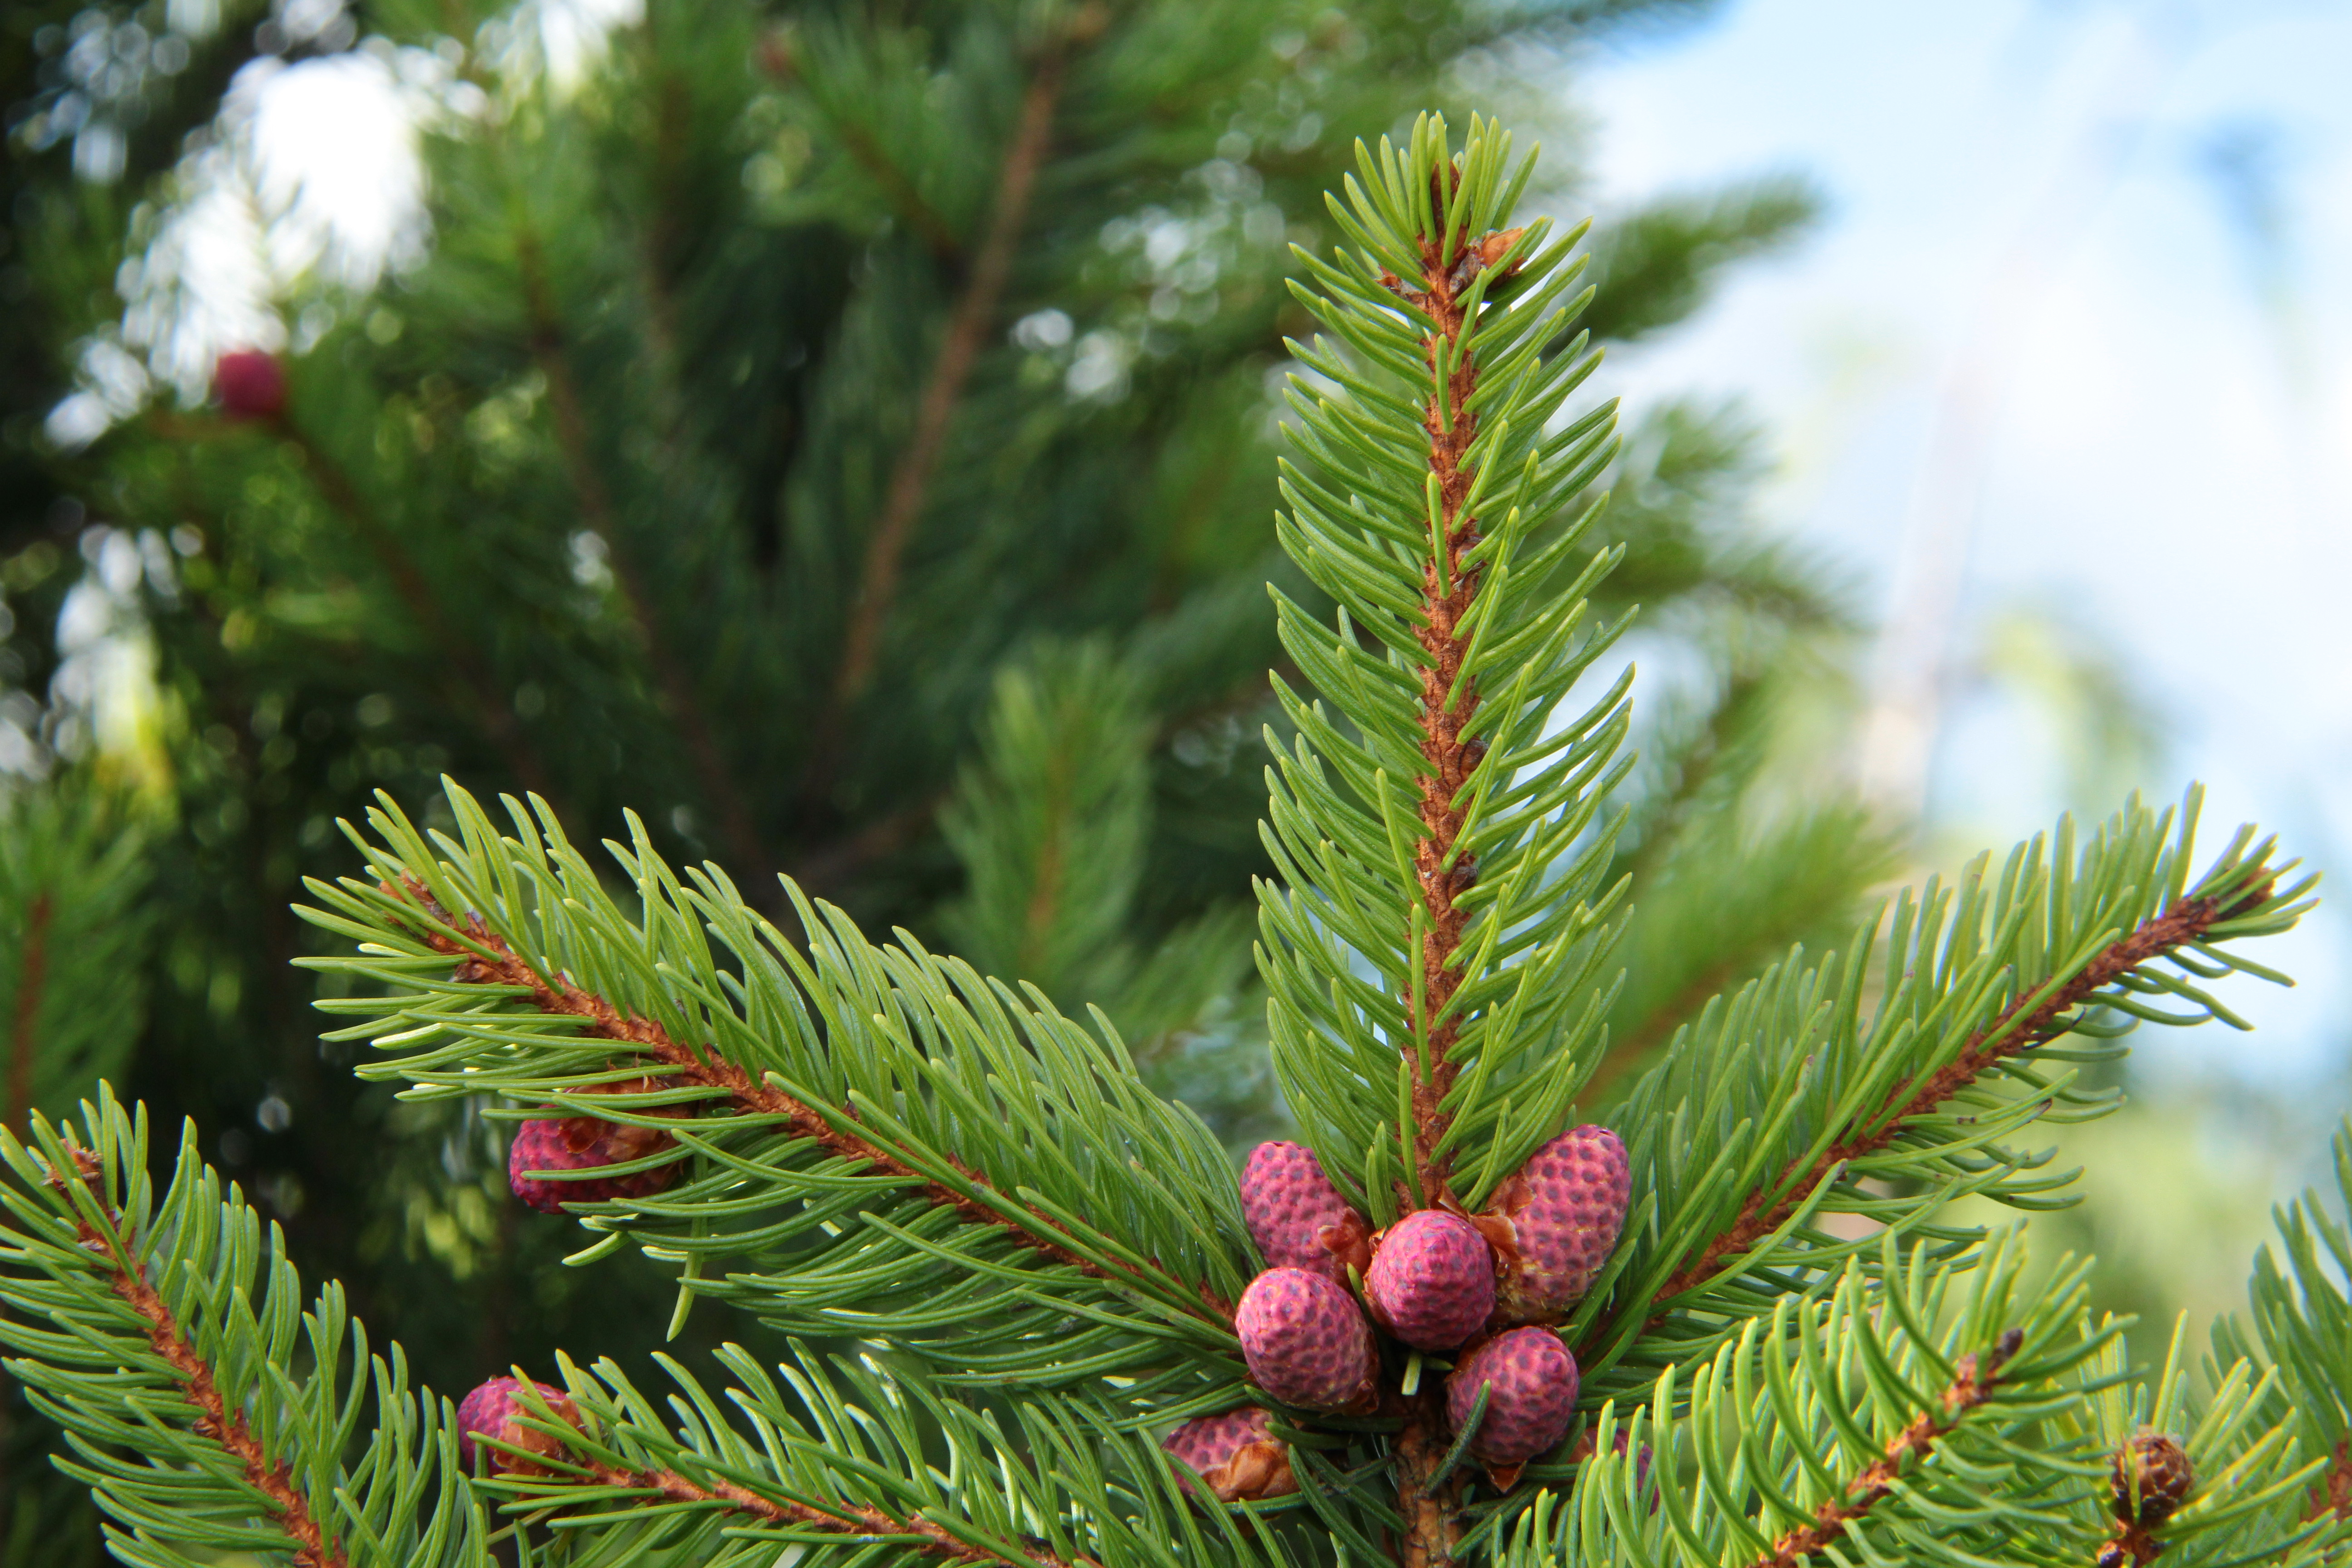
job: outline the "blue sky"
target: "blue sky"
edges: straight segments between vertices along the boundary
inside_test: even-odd
[[[2324,867],[2352,850],[2352,6],[2315,5],[1864,4],[1858,0],[1746,0],[1705,28],[1585,59],[1570,91],[1591,117],[1601,211],[1650,193],[1781,169],[1809,174],[1830,198],[1828,220],[1801,248],[1746,268],[1689,328],[1619,357],[1605,374],[1634,403],[1681,390],[1744,397],[1769,426],[1778,465],[1766,506],[1776,523],[1848,563],[1873,618],[1916,626],[1921,577],[1957,584],[1942,657],[1959,674],[1929,749],[1927,798],[1947,842],[2004,843],[2046,823],[2065,803],[2044,713],[1971,672],[1994,626],[2021,610],[2054,618],[2096,640],[2133,676],[2164,734],[2144,784],[2159,799],[2206,780],[2209,838],[2251,817]],[[2302,988],[2245,998],[2263,1033],[2242,1047],[2207,1031],[2147,1046],[2160,1069],[2192,1075],[2211,1062],[2274,1090],[2342,1081],[2352,984],[2352,923],[2328,914],[2273,947]],[[1923,569],[1921,535],[1961,541]]]

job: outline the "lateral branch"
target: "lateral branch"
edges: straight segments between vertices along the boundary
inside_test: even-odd
[[[142,1264],[131,1254],[126,1217],[105,1198],[100,1163],[89,1151],[75,1146],[71,1151],[79,1181],[105,1215],[109,1231],[103,1234],[83,1219],[76,1221],[80,1247],[105,1261],[111,1289],[144,1323],[150,1348],[170,1366],[187,1402],[200,1412],[190,1430],[213,1442],[236,1460],[247,1485],[262,1496],[274,1522],[294,1545],[294,1568],[347,1568],[347,1560],[315,1517],[286,1463],[272,1463],[238,1409],[232,1409],[218,1387],[211,1366],[187,1340],[171,1310],[148,1280]],[[62,1192],[65,1180],[53,1172],[48,1183]]]
[[[2137,968],[2202,937],[2211,927],[2259,906],[2273,892],[2273,880],[2267,878],[2227,908],[2212,898],[2184,898],[2101,951],[2079,973],[2037,1005],[2021,997],[1990,1026],[1976,1032],[1956,1058],[1937,1071],[1896,1089],[1875,1114],[1858,1121],[1853,1131],[1809,1162],[1795,1162],[1748,1196],[1734,1224],[1711,1240],[1697,1257],[1664,1282],[1652,1300],[1660,1303],[1711,1279],[1725,1258],[1739,1255],[1782,1226],[1808,1194],[1841,1164],[1886,1148],[1910,1119],[1932,1111],[2002,1061],[2058,1037],[2072,1028],[2071,1013],[2098,992]]]
[[[1024,1206],[1020,1217],[945,1184],[793,1096],[763,1081],[712,1049],[698,1051],[676,1040],[654,1021],[624,1014],[604,997],[572,984],[567,976],[544,977],[475,914],[463,926],[469,942],[494,955],[488,960],[457,939],[428,929],[414,932],[426,945],[456,962],[452,977],[463,984],[510,987],[526,992],[538,1012],[580,1020],[582,1036],[621,1043],[661,1063],[663,1075],[675,1082],[718,1090],[740,1110],[774,1120],[796,1138],[807,1139],[832,1154],[910,1183],[928,1201],[952,1209],[964,1222],[996,1226],[1021,1247],[1096,1279],[1140,1281],[1132,1269],[1109,1270],[1055,1239],[1050,1223]],[[419,883],[411,880],[405,886],[406,900],[441,921],[455,925]],[[973,1186],[994,1194],[996,1190],[986,1178],[950,1155],[950,1163]],[[844,1109],[837,1119],[855,1122],[856,1111]]]
[[[775,1526],[814,1530],[845,1538],[877,1541],[898,1539],[916,1551],[943,1561],[968,1563],[1005,1563],[1016,1568],[1098,1568],[1091,1558],[1059,1556],[1040,1541],[1017,1555],[973,1545],[919,1515],[897,1518],[877,1509],[840,1502],[821,1506],[773,1500],[721,1479],[704,1485],[667,1468],[635,1470],[598,1464],[589,1467],[596,1480],[607,1486],[656,1494],[665,1502],[721,1506]]]
[[[1987,1403],[1999,1381],[1999,1373],[2021,1342],[2021,1330],[2006,1330],[1992,1349],[1980,1357],[1974,1352],[1958,1358],[1953,1381],[1941,1394],[1941,1415],[1925,1411],[1885,1444],[1884,1453],[1849,1480],[1843,1496],[1818,1505],[1811,1522],[1782,1533],[1767,1552],[1754,1559],[1748,1568],[1793,1568],[1841,1539],[1894,1490],[1898,1479],[1926,1458],[1936,1443],[1955,1428],[1969,1411]]]

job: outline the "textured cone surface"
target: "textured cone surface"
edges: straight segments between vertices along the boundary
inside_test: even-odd
[[[588,1115],[521,1122],[510,1145],[509,1161],[510,1189],[525,1203],[544,1213],[561,1214],[564,1205],[643,1197],[665,1189],[676,1180],[679,1168],[676,1163],[609,1178],[557,1179],[531,1176],[526,1173],[587,1170],[639,1160],[675,1146],[669,1134],[654,1129],[621,1124]],[[660,1087],[649,1079],[615,1087],[629,1092],[642,1092]]]
[[[1513,1330],[1485,1342],[1465,1358],[1446,1378],[1447,1416],[1457,1430],[1468,1422],[1482,1386],[1491,1386],[1486,1415],[1471,1445],[1471,1451],[1483,1460],[1504,1464],[1520,1464],[1549,1450],[1564,1436],[1578,1397],[1580,1380],[1575,1360],[1557,1334],[1548,1328],[1531,1326]]]
[[[2193,1470],[2188,1456],[2177,1441],[2160,1434],[2143,1431],[2114,1457],[2112,1487],[2116,1517],[2149,1529],[2161,1524],[2185,1500],[2193,1484]],[[2132,1510],[2136,1489],[2137,1500],[2137,1514]]]
[[[1258,1500],[1292,1494],[1298,1489],[1289,1463],[1287,1447],[1271,1435],[1267,1412],[1253,1405],[1186,1422],[1163,1440],[1162,1448],[1196,1472],[1220,1501]],[[1195,1490],[1191,1479],[1179,1476],[1180,1484],[1188,1494]]]
[[[254,419],[274,417],[285,408],[286,386],[283,366],[275,354],[258,351],[237,351],[221,354],[215,366],[214,391],[225,412],[236,418]]]
[[[1626,1215],[1630,1196],[1630,1169],[1625,1149],[1615,1132],[1594,1124],[1565,1131],[1541,1146],[1496,1194],[1498,1209],[1511,1223],[1517,1257],[1506,1269],[1500,1293],[1506,1314],[1512,1321],[1552,1317],[1583,1297],[1614,1249]]]
[[[1304,1268],[1345,1284],[1344,1261],[1322,1239],[1328,1230],[1343,1243],[1363,1231],[1363,1222],[1329,1183],[1312,1152],[1293,1142],[1271,1142],[1260,1144],[1250,1156],[1240,1180],[1240,1193],[1247,1227],[1269,1267]]]
[[[1496,1254],[1477,1229],[1459,1215],[1431,1209],[1411,1214],[1388,1231],[1379,1244],[1364,1282],[1374,1315],[1400,1340],[1422,1351],[1445,1351],[1459,1346],[1487,1321],[1496,1302]]]
[[[1257,1276],[1245,1289],[1235,1311],[1235,1326],[1253,1380],[1278,1401],[1308,1408],[1337,1410],[1356,1404],[1370,1392],[1376,1358],[1371,1331],[1351,1295],[1322,1275],[1300,1268],[1272,1268]]]
[[[551,1435],[522,1426],[521,1420],[536,1415],[519,1392],[527,1385],[511,1376],[491,1379],[468,1393],[458,1405],[459,1446],[462,1461],[470,1468],[476,1458],[476,1436],[488,1437],[552,1459],[563,1452],[563,1446]],[[537,1389],[556,1419],[578,1425],[578,1414],[564,1391],[535,1382],[528,1386]],[[513,1455],[489,1449],[489,1462],[494,1470],[527,1476],[549,1474],[546,1468]]]

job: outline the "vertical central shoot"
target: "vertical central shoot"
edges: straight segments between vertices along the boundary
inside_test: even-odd
[[[1423,414],[1427,449],[1430,549],[1423,568],[1423,623],[1413,633],[1428,658],[1421,669],[1419,707],[1423,769],[1416,780],[1421,833],[1412,855],[1418,885],[1417,981],[1406,997],[1416,1185],[1429,1203],[1449,1196],[1451,1156],[1442,1144],[1450,1119],[1444,1104],[1460,1068],[1454,1055],[1461,1021],[1447,1011],[1462,979],[1456,958],[1470,915],[1457,900],[1477,880],[1476,860],[1461,853],[1465,812],[1459,802],[1487,747],[1466,730],[1478,704],[1477,682],[1465,671],[1469,620],[1484,568],[1465,558],[1481,539],[1470,504],[1474,481],[1465,461],[1478,435],[1478,416],[1472,404],[1480,369],[1468,335],[1483,289],[1477,276],[1518,238],[1517,231],[1472,239],[1463,232],[1467,205],[1459,165],[1443,163],[1432,174],[1427,192],[1432,222],[1418,238],[1422,265],[1417,286],[1388,276],[1382,281],[1430,319],[1423,347],[1431,380]]]

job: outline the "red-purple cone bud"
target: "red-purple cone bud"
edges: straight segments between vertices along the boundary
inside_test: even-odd
[[[509,1376],[492,1379],[473,1389],[463,1400],[457,1409],[460,1458],[469,1468],[474,1465],[478,1436],[510,1445],[549,1459],[564,1453],[563,1444],[551,1435],[522,1426],[521,1420],[537,1415],[520,1392],[526,1384]],[[554,1419],[578,1426],[578,1412],[563,1390],[533,1382]],[[488,1449],[489,1464],[494,1470],[525,1476],[551,1474],[545,1467],[512,1454]]]
[[[1367,1402],[1372,1392],[1376,1356],[1370,1328],[1351,1295],[1325,1276],[1298,1268],[1282,1268],[1263,1272],[1247,1286],[1235,1310],[1235,1326],[1253,1380],[1277,1401],[1307,1408],[1337,1411]]]
[[[1496,1254],[1475,1226],[1459,1215],[1438,1210],[1421,1210],[1407,1215],[1381,1237],[1365,1279],[1366,1295],[1374,1317],[1397,1338],[1420,1350],[1441,1352],[1457,1347],[1485,1325],[1495,1306]]]
[[[1588,1124],[1562,1133],[1545,1143],[1496,1192],[1494,1208],[1512,1227],[1498,1293],[1507,1321],[1554,1319],[1586,1293],[1614,1248],[1625,1219],[1630,1195],[1630,1172],[1626,1151],[1614,1131]]]
[[[1483,1386],[1490,1389],[1486,1415],[1470,1447],[1479,1458],[1501,1465],[1518,1465],[1554,1447],[1566,1433],[1578,1396],[1580,1381],[1574,1359],[1558,1335],[1548,1328],[1528,1326],[1509,1331],[1481,1344],[1457,1364],[1445,1382],[1449,1420],[1458,1428],[1467,1424]]]
[[[643,1197],[664,1189],[676,1179],[680,1166],[675,1163],[610,1178],[556,1179],[526,1173],[573,1172],[641,1160],[674,1146],[672,1136],[658,1130],[614,1122],[590,1115],[526,1121],[518,1126],[509,1158],[510,1187],[519,1198],[541,1212],[560,1215],[566,1204]],[[650,1079],[613,1086],[604,1092],[642,1093],[663,1087]],[[657,1116],[684,1114],[677,1107],[650,1111]]]
[[[213,390],[224,411],[234,419],[270,419],[282,412],[286,403],[286,381],[282,363],[275,354],[261,351],[245,350],[223,353],[215,362]]]
[[[1271,1435],[1267,1412],[1250,1406],[1185,1422],[1161,1442],[1164,1450],[1198,1474],[1210,1491],[1222,1501],[1259,1500],[1292,1494],[1297,1489],[1286,1446]],[[1188,1494],[1194,1490],[1191,1480],[1179,1475],[1179,1483]]]
[[[1363,1244],[1369,1233],[1363,1218],[1349,1206],[1325,1175],[1314,1152],[1296,1143],[1268,1141],[1253,1151],[1240,1179],[1240,1195],[1248,1229],[1269,1267],[1306,1268],[1345,1285],[1345,1266],[1352,1260],[1360,1270],[1370,1262]]]

